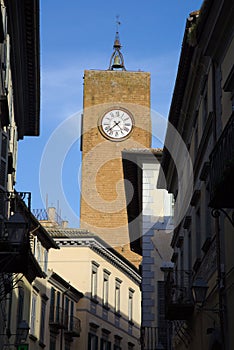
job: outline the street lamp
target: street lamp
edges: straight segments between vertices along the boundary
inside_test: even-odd
[[[192,292],[195,304],[196,303],[198,303],[203,304],[206,299],[207,291],[208,290],[208,286],[206,282],[202,277],[198,277],[194,282],[192,286]]]
[[[28,254],[30,250],[29,235],[28,233],[29,229],[29,222],[25,218],[23,214],[24,213],[16,212],[4,222],[4,231],[0,238],[0,272],[9,273],[25,273],[28,268]]]
[[[21,213],[17,212],[11,216],[8,221],[5,222],[5,225],[8,236],[7,239],[10,244],[17,245],[24,245],[24,243],[27,243],[26,235],[28,226],[28,224],[25,220],[24,216]]]
[[[27,339],[27,338],[29,331],[30,328],[27,322],[28,321],[22,320],[21,320],[17,328],[17,341],[20,345],[20,343],[24,343]]]
[[[9,342],[6,344],[3,345],[6,346],[15,346],[17,350],[28,350],[28,345],[29,344],[25,343],[27,339],[30,327],[29,326],[26,320],[21,320],[18,325],[17,330],[16,328],[16,333],[12,334],[9,328],[5,331],[7,332],[3,334],[0,334],[0,336],[6,335],[10,340],[11,336],[15,336],[15,342],[11,344]]]

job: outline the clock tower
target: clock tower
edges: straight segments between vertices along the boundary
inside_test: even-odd
[[[85,70],[84,77],[82,135],[81,145],[82,155],[81,207],[80,217],[81,227],[97,234],[109,244],[136,265],[139,265],[140,257],[130,251],[128,230],[127,207],[124,184],[124,177],[122,163],[122,150],[134,148],[151,148],[150,90],[150,73],[138,71],[126,71],[118,33],[117,31],[110,61],[109,70]],[[128,185],[129,191],[132,191],[132,186]]]

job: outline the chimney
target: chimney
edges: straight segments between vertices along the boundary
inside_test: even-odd
[[[56,209],[53,207],[49,207],[47,210],[48,216],[48,220],[54,222],[56,221]]]
[[[62,228],[67,228],[68,226],[68,221],[67,220],[63,220],[61,224]]]

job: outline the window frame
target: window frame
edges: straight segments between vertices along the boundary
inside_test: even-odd
[[[98,268],[100,265],[94,261],[92,261],[91,270],[91,299],[97,301],[97,297],[98,279]]]
[[[108,306],[109,300],[108,302],[109,294],[109,277],[111,273],[108,270],[104,269],[103,272],[103,307],[108,308],[109,308]]]
[[[115,281],[115,314],[120,315],[120,309],[121,311],[120,304],[121,300],[120,297],[121,299],[120,293],[120,289],[122,281],[118,278],[116,278]]]

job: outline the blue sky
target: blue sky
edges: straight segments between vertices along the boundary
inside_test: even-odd
[[[19,148],[16,190],[32,192],[32,208],[45,208],[45,202],[41,198],[41,187],[39,177],[40,169],[43,168],[43,182],[47,177],[46,192],[42,196],[48,195],[48,205],[57,207],[63,218],[69,220],[70,226],[79,226],[79,187],[77,181],[80,164],[79,139],[75,140],[76,128],[71,127],[73,140],[65,157],[61,160],[61,155],[64,151],[64,139],[69,137],[69,129],[66,133],[55,134],[59,130],[59,125],[65,121],[66,127],[70,127],[66,120],[74,120],[74,115],[79,125],[79,116],[82,110],[83,78],[84,69],[108,69],[116,28],[116,15],[118,15],[121,23],[119,30],[126,69],[147,71],[151,73],[151,108],[166,118],[168,114],[175,81],[181,47],[186,19],[191,12],[200,8],[203,0],[147,0],[143,1],[135,0],[108,0],[71,0],[67,1],[57,0],[41,0],[40,12],[41,22],[40,26],[41,38],[41,131],[39,137],[27,137],[19,143]],[[47,142],[53,138],[49,163],[44,164],[42,156]],[[61,177],[62,195],[52,181],[57,177]],[[53,162],[62,165],[62,169],[57,169]]]

